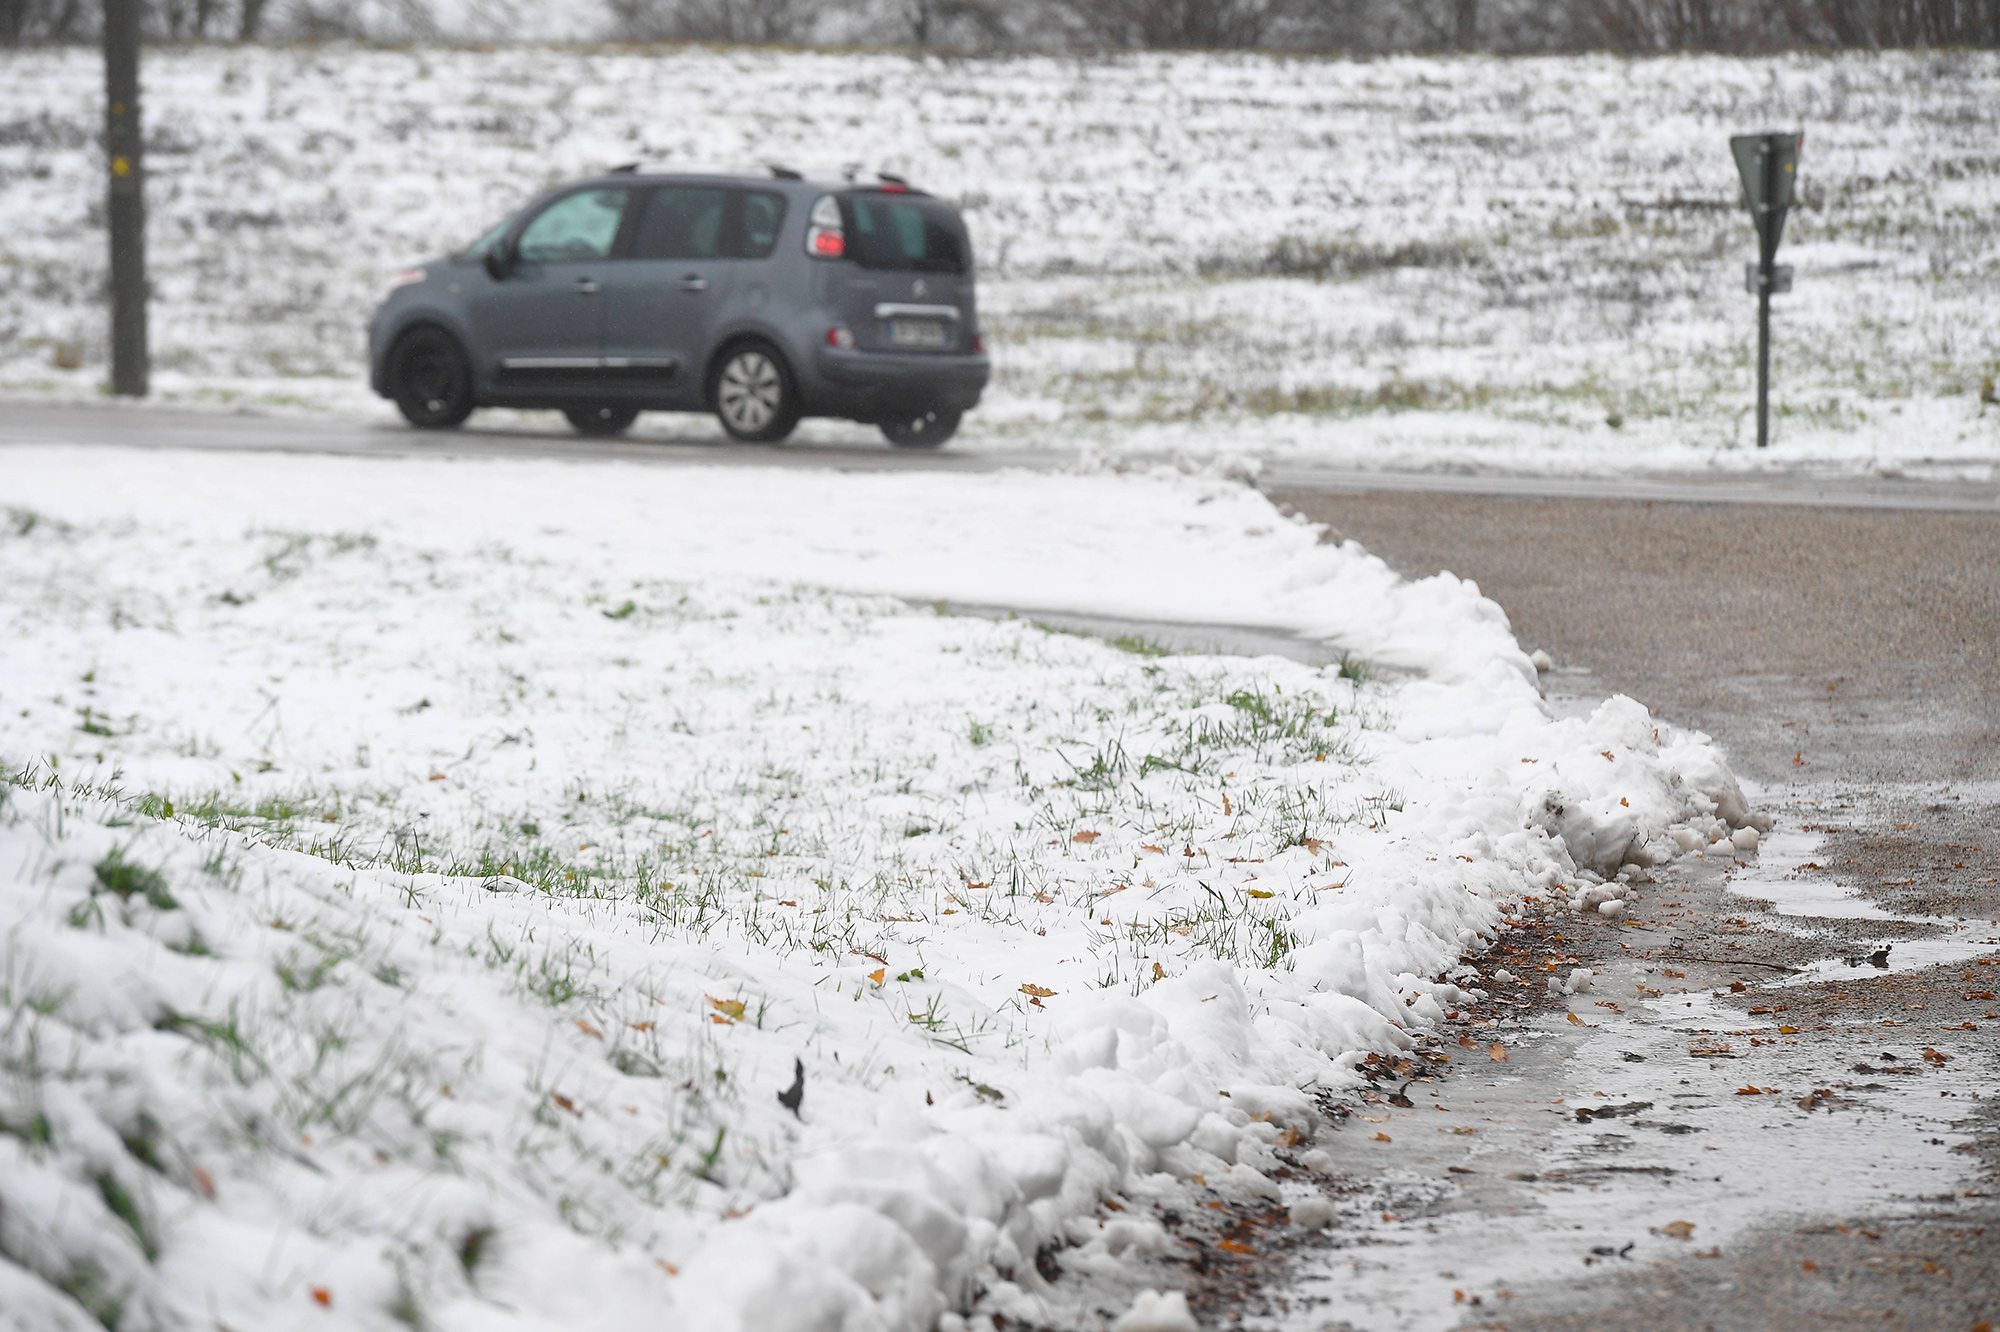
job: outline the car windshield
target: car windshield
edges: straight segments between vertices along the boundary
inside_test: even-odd
[[[470,260],[481,260],[507,231],[518,216],[518,211],[508,215],[456,254],[455,258]]]
[[[947,205],[932,198],[867,192],[847,195],[846,203],[853,222],[848,232],[847,253],[863,267],[960,273],[966,270],[969,250],[958,215]]]

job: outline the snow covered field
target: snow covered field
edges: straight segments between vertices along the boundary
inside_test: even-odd
[[[1752,817],[1714,747],[1615,699],[1587,719],[1552,721],[1500,610],[1449,574],[1410,584],[1354,545],[1331,546],[1239,484],[1195,474],[869,475],[9,449],[0,494],[0,1305],[20,1328],[155,1327],[950,1329],[975,1312],[1087,1327],[1136,1298],[1113,1256],[1166,1244],[1149,1204],[1219,1197],[1311,1198],[1270,1171],[1340,1168],[1319,1098],[1353,1091],[1363,1052],[1412,1049],[1464,995],[1458,959],[1535,901],[1616,916],[1632,891],[1617,870],[1709,845]],[[936,600],[1286,628],[1346,650],[1336,665],[1182,654],[934,610]],[[1062,1270],[1091,1280],[1043,1281],[1037,1256],[1062,1245]],[[1127,1211],[1103,1227],[1092,1212],[1113,1195]]]
[[[395,270],[464,241],[538,187],[622,161],[775,161],[830,168],[853,160],[905,173],[963,206],[976,239],[999,378],[964,441],[1090,446],[1127,455],[1254,453],[1361,466],[1589,471],[1813,466],[1991,479],[2000,453],[2000,412],[1987,403],[2000,362],[2000,230],[2000,56],[1951,53],[1769,59],[1311,59],[1202,55],[950,62],[885,55],[714,49],[305,49],[155,51],[147,59],[157,386],[170,400],[384,414],[362,385],[360,324]],[[88,397],[103,380],[100,68],[90,51],[6,51],[0,70],[0,391]],[[1776,302],[1776,448],[1753,449],[1754,303],[1740,285],[1753,240],[1725,145],[1728,134],[1776,126],[1804,129],[1803,196],[1782,257],[1797,267],[1797,290]],[[660,417],[644,429],[710,434],[708,422]]]

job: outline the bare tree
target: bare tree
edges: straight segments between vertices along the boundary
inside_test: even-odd
[[[1058,7],[1081,38],[1089,45],[1138,48],[1244,48],[1262,45],[1273,28],[1293,10],[1292,0],[1058,0]]]
[[[641,41],[684,40],[761,44],[798,42],[808,37],[819,7],[811,0],[609,0],[615,34],[624,39]]]
[[[993,49],[1017,44],[1017,36],[1008,22],[1009,7],[1004,0],[902,0],[901,12],[912,44],[918,48]]]
[[[1791,49],[2000,48],[2000,0],[606,0],[612,35],[626,39],[762,43],[847,42],[961,51],[1042,48],[1314,49],[1371,52],[1434,50],[1514,52],[1600,50],[1634,54],[1686,51],[1750,54]],[[479,0],[452,7],[454,28],[440,24],[436,0],[145,0],[147,40],[175,41],[357,38],[444,39],[506,34],[528,0]],[[0,46],[91,41],[100,30],[103,0],[0,0]]]

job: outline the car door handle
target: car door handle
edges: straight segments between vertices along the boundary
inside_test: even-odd
[[[587,295],[597,294],[601,286],[595,281],[587,277],[577,279],[573,284],[573,291],[578,294]]]
[[[687,274],[682,277],[677,284],[680,290],[688,292],[701,292],[706,290],[709,284],[706,279],[696,274]]]

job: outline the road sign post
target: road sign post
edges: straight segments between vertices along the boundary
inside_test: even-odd
[[[1787,212],[1792,202],[1803,133],[1766,133],[1731,137],[1730,144],[1742,181],[1745,203],[1752,215],[1759,237],[1759,258],[1746,274],[1746,284],[1758,297],[1758,448],[1768,447],[1769,439],[1770,298],[1774,292],[1791,290],[1791,270],[1774,264]]]
[[[142,0],[105,0],[103,28],[106,92],[107,211],[112,314],[111,387],[114,394],[144,397],[148,391],[147,299],[142,135],[140,109],[139,59]]]

